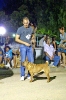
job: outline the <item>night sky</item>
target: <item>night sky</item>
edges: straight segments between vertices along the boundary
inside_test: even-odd
[[[18,9],[19,6],[20,8],[21,4],[22,6],[23,0],[0,0],[0,12],[1,10],[5,11],[6,14],[11,14],[13,11]]]
[[[4,1],[5,0],[0,0],[0,10],[2,10],[5,6],[6,8],[6,5]]]

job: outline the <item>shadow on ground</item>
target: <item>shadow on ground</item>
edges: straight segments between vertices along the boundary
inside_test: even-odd
[[[6,77],[10,77],[14,74],[12,70],[4,68],[0,68],[0,80],[6,78]]]
[[[42,73],[38,73],[38,74],[34,76],[34,81],[38,80],[42,80],[46,79],[47,81],[47,77],[41,77],[40,75],[44,74],[44,72],[40,72]],[[50,82],[55,79],[56,79],[56,76],[52,76],[54,77],[50,77]]]

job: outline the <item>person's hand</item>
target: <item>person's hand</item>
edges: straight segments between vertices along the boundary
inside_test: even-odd
[[[54,56],[54,54],[52,57],[53,60]]]
[[[25,43],[26,46],[30,46],[30,44],[29,43]]]
[[[50,61],[51,60],[54,58],[50,57]]]
[[[54,56],[54,54],[51,58],[50,56],[50,60],[53,60]]]

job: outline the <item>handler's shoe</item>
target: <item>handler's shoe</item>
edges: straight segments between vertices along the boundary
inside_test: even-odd
[[[23,76],[19,79],[22,81],[24,81],[24,76]]]

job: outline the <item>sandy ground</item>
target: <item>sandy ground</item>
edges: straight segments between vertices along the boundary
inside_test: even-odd
[[[45,74],[44,74],[37,75],[39,76],[35,78],[37,79],[33,82],[31,84],[27,78],[25,81],[20,81],[20,75],[18,74],[14,74],[14,75],[10,77],[2,78],[0,81],[0,100],[66,100],[66,72],[52,72],[54,73],[50,73],[51,78],[51,82],[49,83],[47,83],[47,80]]]

